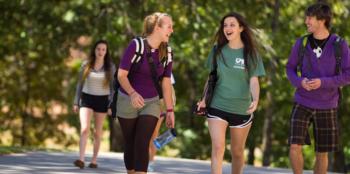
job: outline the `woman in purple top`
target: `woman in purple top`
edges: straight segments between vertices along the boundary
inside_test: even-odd
[[[155,65],[158,79],[162,79],[161,83],[162,93],[167,110],[166,115],[166,125],[170,128],[174,128],[174,118],[171,83],[172,60],[168,59],[167,64],[163,64],[162,59],[168,55],[167,44],[173,31],[173,25],[171,17],[167,14],[163,13],[154,13],[144,18],[144,29],[143,33],[145,46],[145,51],[140,61],[130,70],[136,49],[136,42],[132,41],[129,45],[124,54],[121,61],[118,72],[118,79],[122,89],[118,92],[117,109],[117,114],[121,127],[125,142],[124,161],[128,174],[139,173],[146,173],[148,164],[149,156],[148,152],[150,139],[154,130],[160,115],[160,104],[158,91],[152,78],[151,68],[147,59],[150,57]]]

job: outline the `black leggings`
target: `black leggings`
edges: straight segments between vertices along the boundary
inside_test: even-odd
[[[127,170],[133,170],[138,171],[147,172],[148,165],[149,159],[149,148],[150,140],[157,123],[158,119],[157,117],[146,115],[142,115],[133,119],[129,119],[118,117],[119,122],[121,126],[122,131],[125,143],[124,152],[124,162]]]

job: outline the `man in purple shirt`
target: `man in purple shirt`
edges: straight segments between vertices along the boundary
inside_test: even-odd
[[[289,143],[290,147],[289,155],[294,174],[301,174],[303,170],[303,165],[302,144],[310,144],[310,139],[308,133],[308,128],[311,122],[313,124],[315,141],[316,161],[314,168],[314,173],[323,174],[327,173],[328,161],[328,152],[339,150],[338,137],[339,132],[337,120],[337,115],[338,101],[340,96],[338,88],[350,83],[350,58],[348,45],[343,39],[338,43],[341,51],[340,67],[341,73],[337,72],[337,64],[334,44],[339,37],[330,33],[330,25],[332,14],[329,6],[322,3],[318,3],[308,7],[305,13],[306,18],[305,23],[310,34],[307,37],[298,39],[292,49],[286,68],[287,75],[289,80],[296,89],[294,97],[295,103],[291,114]],[[303,56],[299,57],[299,49],[304,48]],[[301,76],[298,75],[298,67],[300,66]],[[304,38],[307,41],[305,47],[303,43]]]

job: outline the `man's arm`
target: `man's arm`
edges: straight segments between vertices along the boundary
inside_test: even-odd
[[[301,42],[301,39],[298,39],[294,45],[292,49],[286,65],[286,72],[288,80],[292,83],[291,84],[297,88],[301,88],[302,86],[302,82],[303,78],[302,78],[297,75],[298,57],[298,50],[300,46]]]

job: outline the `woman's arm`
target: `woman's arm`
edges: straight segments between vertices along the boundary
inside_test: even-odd
[[[208,92],[206,92],[208,89],[208,79],[207,79],[205,84],[204,87],[203,91],[202,98],[197,104],[197,111],[200,111],[201,108],[206,108],[205,100],[206,98],[206,93]]]
[[[144,105],[144,100],[141,95],[137,93],[131,85],[129,80],[128,77],[128,73],[130,73],[126,70],[124,70],[120,68],[118,70],[118,80],[121,86],[127,93],[129,95],[131,99],[131,103],[133,107],[138,108],[142,108]]]
[[[247,112],[248,114],[252,114],[257,108],[257,107],[259,100],[260,88],[259,84],[258,77],[254,76],[250,78],[250,91],[252,96],[252,100],[251,104],[248,109]]]
[[[111,77],[112,75],[111,80],[109,85],[110,89],[109,99],[108,97],[109,101],[110,104],[113,98],[113,96],[116,91],[114,91],[114,85],[113,87],[114,83],[114,80],[118,80],[113,78],[115,78],[115,76],[114,76],[116,72],[116,68],[114,64],[112,64],[111,69]]]
[[[162,88],[163,96],[165,104],[167,110],[166,115],[166,123],[167,127],[172,128],[174,128],[175,122],[174,108],[172,107],[174,106],[172,98],[172,88],[171,81],[170,77],[164,77],[162,81]]]
[[[86,64],[84,62],[80,68],[79,72],[78,81],[76,88],[75,93],[73,104],[73,110],[74,112],[78,112],[79,106],[79,99],[80,101],[83,85],[83,74],[85,67]]]

